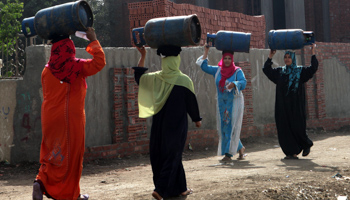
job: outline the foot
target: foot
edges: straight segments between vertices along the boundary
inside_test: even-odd
[[[245,148],[244,146],[238,151],[240,156],[244,154]]]
[[[152,196],[154,198],[157,200],[163,200],[163,198],[155,191],[153,191]]]
[[[244,154],[245,149],[244,145],[238,152],[239,153],[239,157],[236,159],[241,160],[245,159],[244,158],[245,156],[246,158],[247,154]]]
[[[182,195],[179,196],[185,196],[189,195],[193,193],[193,190],[192,189],[188,189],[184,192],[180,194]]]
[[[238,155],[240,156],[236,159],[240,160],[244,160],[247,155],[248,157],[248,154],[241,154],[243,155]]]
[[[38,182],[34,182],[33,187],[33,191],[32,196],[33,200],[43,200],[43,194],[41,190],[40,185]]]
[[[88,200],[89,199],[89,195],[87,194],[81,195],[81,193],[77,200]]]
[[[225,156],[224,157],[224,158],[219,161],[224,163],[227,162],[232,162],[232,161],[231,157]]]
[[[310,151],[310,147],[305,149],[304,148],[302,155],[302,156],[306,157],[305,156],[309,155]]]

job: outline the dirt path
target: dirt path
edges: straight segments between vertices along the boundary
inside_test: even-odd
[[[248,157],[241,161],[235,160],[233,164],[223,165],[219,164],[215,149],[187,151],[184,154],[184,165],[187,177],[188,187],[193,189],[194,193],[186,198],[203,200],[220,199],[250,199],[254,200],[263,199],[335,199],[339,196],[350,196],[350,139],[349,131],[346,132],[327,132],[309,133],[310,137],[315,143],[308,157],[302,157],[298,160],[282,160],[284,156],[275,137],[249,139],[243,140]],[[152,174],[148,156],[140,156],[131,158],[95,162],[85,165],[81,182],[82,193],[88,193],[91,200],[144,199],[152,199],[150,195],[153,189]],[[15,199],[31,199],[32,183],[39,165],[31,163],[15,167],[3,164],[0,165],[0,200]],[[340,178],[332,178],[337,173],[343,176]]]

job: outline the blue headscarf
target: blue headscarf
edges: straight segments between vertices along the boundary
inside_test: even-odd
[[[291,56],[292,60],[292,64],[290,66],[286,66],[288,65],[282,67],[281,75],[286,75],[289,77],[288,88],[286,95],[288,95],[289,91],[291,91],[296,92],[298,88],[299,84],[300,76],[302,70],[302,66],[297,66],[296,64],[296,60],[295,53],[290,51],[286,51],[285,55],[288,54]]]

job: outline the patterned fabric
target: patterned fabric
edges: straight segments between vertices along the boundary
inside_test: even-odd
[[[217,110],[216,114],[218,135],[219,135],[218,153],[219,156],[227,154],[234,155],[243,147],[240,142],[240,135],[242,124],[244,108],[244,97],[242,92],[245,88],[247,83],[244,74],[242,70],[238,67],[232,75],[226,79],[225,84],[234,83],[237,89],[228,90],[225,86],[223,92],[219,91],[219,84],[221,79],[222,81],[221,68],[218,66],[212,66],[208,65],[208,59],[204,59],[201,55],[197,60],[196,63],[204,72],[214,76],[215,80],[215,84],[217,89]]]
[[[287,66],[282,67],[281,74],[281,75],[285,75],[289,77],[288,85],[288,89],[286,95],[290,94],[289,93],[289,91],[296,92],[298,88],[299,84],[300,76],[302,70],[302,66],[297,66],[296,63],[295,53],[294,52],[286,51],[285,55],[288,54],[291,56],[292,60],[292,64],[289,66],[285,65]]]
[[[223,155],[228,152],[231,155],[235,155],[238,150],[240,134],[242,123],[244,107],[244,99],[242,91],[234,91],[230,92],[227,90],[222,91],[224,92],[219,92],[219,83],[222,79],[222,75],[220,78],[220,68],[215,77],[215,81],[218,89],[217,96],[218,96],[217,101],[217,127],[219,135],[218,155]],[[237,80],[237,73],[242,70],[238,69],[232,76],[227,79],[228,82],[233,82]]]
[[[64,82],[69,83],[73,83],[79,75],[81,72],[83,65],[84,59],[79,59],[75,58],[75,47],[73,41],[68,38],[59,41],[53,44],[51,50],[51,54],[50,59],[48,63],[45,67],[48,67],[53,75],[58,79]]]

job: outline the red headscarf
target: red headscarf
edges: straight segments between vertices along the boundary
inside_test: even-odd
[[[50,59],[48,63],[45,67],[48,67],[51,71],[54,76],[60,80],[64,82],[71,83],[73,83],[80,73],[82,69],[83,65],[85,61],[84,59],[79,59],[75,58],[75,47],[73,42],[71,39],[67,38],[54,43],[52,46]]]
[[[218,64],[218,65],[221,69],[221,80],[219,82],[219,88],[221,92],[223,92],[225,88],[225,84],[226,80],[227,79],[232,76],[239,67],[236,67],[234,63],[233,54],[229,53],[224,53],[222,57],[222,58]],[[230,65],[231,66],[226,67],[224,63],[224,59],[226,56],[230,56],[232,61]]]

